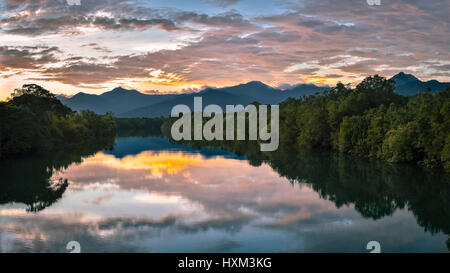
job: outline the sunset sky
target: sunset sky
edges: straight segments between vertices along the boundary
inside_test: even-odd
[[[381,0],[381,6],[369,6],[365,0],[153,0],[140,1],[110,0],[81,0],[81,6],[69,6],[65,0],[0,0],[0,100],[5,99],[13,89],[25,83],[37,83],[57,94],[72,95],[81,91],[98,94],[119,86],[149,93],[194,91],[206,86],[226,86],[257,80],[273,86],[284,86],[308,82],[328,86],[337,82],[356,82],[368,75],[377,74],[391,76],[401,71],[413,74],[423,80],[435,79],[450,82],[450,6],[447,1],[433,0]]]

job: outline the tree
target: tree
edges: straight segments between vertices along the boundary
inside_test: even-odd
[[[59,150],[68,150],[81,147],[79,145],[90,145],[96,142],[100,142],[106,139],[114,138],[116,133],[116,125],[114,117],[111,113],[104,115],[98,115],[90,111],[86,111],[79,114],[64,105],[51,93],[47,90],[35,84],[30,84],[14,91],[13,98],[6,102],[0,102],[0,156],[4,157],[18,155]]]
[[[55,98],[57,97],[49,91],[42,87],[36,84],[25,84],[21,87],[23,88],[18,88],[14,89],[14,92],[10,95],[13,97],[18,97],[26,94],[33,95],[38,97]]]

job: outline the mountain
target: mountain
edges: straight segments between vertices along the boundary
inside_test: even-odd
[[[440,91],[448,86],[450,86],[450,82],[444,83],[446,82],[442,83],[436,80],[432,80],[424,82],[420,80],[413,75],[409,74],[405,74],[403,71],[391,78],[396,82],[396,92],[403,95],[413,95],[421,92],[425,92],[429,88],[432,93]]]
[[[74,110],[78,111],[83,110],[91,110],[97,113],[102,114],[109,112],[117,114],[148,105],[161,102],[172,98],[177,95],[168,94],[166,95],[147,95],[137,91],[138,90],[129,90],[119,87],[99,95],[93,95],[80,92],[70,98],[59,98],[62,102]]]
[[[230,87],[226,87],[217,89],[216,90],[230,94],[236,96],[242,96],[249,97],[253,98],[253,101],[257,101],[263,104],[269,104],[274,103],[279,100],[276,98],[280,97],[280,90],[271,87],[261,82],[253,81],[248,83]]]
[[[81,92],[70,98],[59,96],[58,97],[62,102],[73,109],[78,111],[87,109],[102,114],[108,112],[112,112],[119,117],[147,117],[168,116],[174,105],[181,104],[188,105],[192,110],[195,95],[203,97],[203,105],[216,104],[220,106],[225,110],[225,105],[235,105],[239,104],[246,105],[256,101],[265,104],[278,104],[290,97],[297,98],[304,96],[308,96],[328,90],[330,87],[318,86],[311,84],[302,84],[296,85],[285,90],[274,88],[258,81],[253,81],[247,83],[234,86],[219,88],[207,88],[197,93],[183,94],[145,94],[135,90],[129,90],[119,87],[99,95],[86,94]],[[396,82],[396,92],[405,95],[413,95],[420,92],[425,92],[428,88],[433,92],[437,92],[450,85],[450,83],[443,83],[433,80],[424,82],[420,80],[413,75],[401,72],[391,78]]]
[[[290,97],[298,98],[301,97],[306,96],[310,96],[330,89],[326,86],[317,86],[313,84],[299,84],[289,89],[286,89],[283,93],[282,97],[282,101]]]
[[[70,98],[67,98],[62,96],[58,97],[62,102],[73,109],[78,111],[87,109],[102,114],[108,112],[112,112],[119,117],[147,117],[168,116],[173,106],[180,104],[188,105],[192,110],[195,95],[203,97],[203,105],[216,104],[220,106],[225,110],[225,105],[233,105],[242,104],[244,106],[256,101],[265,104],[278,104],[288,98],[306,96],[327,90],[329,87],[321,87],[310,84],[305,84],[297,85],[284,91],[276,88],[271,87],[261,82],[255,81],[247,83],[229,87],[219,88],[207,88],[197,93],[183,94],[145,94],[141,93],[136,90],[129,90],[119,87],[99,95],[86,94],[81,92]]]
[[[213,104],[218,105],[225,111],[226,105],[237,105],[235,104],[247,105],[255,101],[255,99],[244,95],[237,95],[226,92],[219,90],[210,89],[200,94],[196,93],[188,94],[181,95],[173,99],[154,104],[144,107],[138,108],[134,110],[128,112],[122,113],[117,116],[122,117],[146,117],[169,116],[173,107],[180,104],[186,105],[190,107],[191,111],[194,111],[194,97],[202,97],[202,104],[204,108],[207,105]]]

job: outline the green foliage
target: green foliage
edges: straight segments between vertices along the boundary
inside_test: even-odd
[[[24,109],[4,103],[0,103],[0,157],[5,154],[20,154],[32,149],[36,142],[44,140],[43,132],[38,128],[36,128],[35,120],[32,113],[28,109]]]
[[[302,148],[326,148],[353,155],[382,159],[392,162],[406,162],[417,163],[429,167],[443,167],[448,171],[450,167],[450,87],[435,94],[421,93],[411,97],[406,97],[394,93],[394,82],[376,75],[365,79],[353,89],[340,83],[330,90],[322,94],[298,99],[289,99],[281,104],[280,121],[280,137],[281,143],[293,147]]]
[[[155,136],[162,135],[162,129],[163,123],[168,119],[163,117],[158,118],[116,118],[117,129],[117,133],[119,137],[136,136]]]
[[[347,151],[341,153],[319,149],[300,149],[295,143],[282,141],[278,150],[273,152],[261,152],[258,141],[183,141],[196,148],[209,147],[214,147],[232,151],[240,156],[244,156],[252,166],[267,164],[282,177],[286,178],[293,184],[306,185],[319,194],[321,198],[331,201],[339,208],[345,206],[353,206],[364,218],[379,219],[391,215],[399,209],[406,209],[413,213],[419,225],[431,233],[437,233],[442,232],[450,236],[450,210],[450,175],[439,170],[418,168],[411,164],[393,164],[379,160],[370,160],[346,155],[352,151],[359,151],[357,147],[365,147],[364,152],[381,151],[385,133],[389,128],[390,124],[402,125],[399,121],[404,119],[404,107],[380,107],[367,112],[367,115],[350,117],[344,117],[343,122],[349,133],[344,135],[347,142],[359,144],[356,147],[349,145]],[[364,141],[359,145],[361,123],[368,132],[376,127],[380,128],[370,141]],[[401,134],[408,133],[411,127],[414,131],[417,124],[412,123],[407,126],[401,126]],[[395,117],[392,113],[399,113],[401,117]],[[450,144],[445,152],[449,156]],[[412,145],[417,146],[421,142],[415,141]],[[293,129],[292,132],[279,131],[282,133],[296,133]],[[280,121],[286,118],[280,116]],[[372,149],[371,145],[377,148]]]
[[[79,146],[101,141],[115,136],[116,128],[115,119],[112,114],[98,115],[91,111],[83,111],[79,114],[73,111],[68,107],[64,105],[50,92],[37,85],[32,84],[30,85],[25,85],[20,89],[16,89],[12,97],[9,101],[0,103],[0,158],[36,152],[44,152],[52,150],[71,149]]]
[[[14,91],[11,95],[14,97],[19,97],[23,95],[32,95],[36,97],[55,98],[57,97],[49,91],[38,85],[34,84],[25,84],[20,88],[14,89]]]
[[[441,160],[446,171],[450,172],[450,139],[444,148],[441,153]]]
[[[331,149],[346,154],[384,160],[391,162],[403,162],[416,163],[428,167],[444,168],[450,172],[450,87],[434,94],[427,92],[408,97],[394,93],[394,83],[377,75],[365,79],[353,89],[348,85],[339,83],[333,88],[323,93],[297,99],[291,98],[280,104],[280,145],[289,150],[299,150],[313,148]],[[225,146],[234,150],[239,150],[239,143],[230,143],[226,142]],[[165,133],[170,132],[166,127]],[[209,143],[213,145],[218,143]]]
[[[366,137],[369,124],[364,116],[352,116],[350,117],[345,117],[341,123],[339,131],[338,143],[339,151],[344,153],[355,154],[368,153],[368,144],[364,140]]]
[[[391,162],[410,162],[414,161],[418,159],[419,147],[416,137],[419,131],[416,122],[410,122],[409,124],[403,125],[391,130],[387,133],[386,137],[383,143],[383,158]]]

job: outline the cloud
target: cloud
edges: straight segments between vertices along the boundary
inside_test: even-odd
[[[73,31],[73,29],[77,27],[96,28],[106,30],[120,30],[125,31],[146,29],[152,27],[157,27],[164,30],[169,31],[177,30],[178,29],[172,21],[164,19],[137,19],[121,18],[119,19],[102,16],[81,16],[75,17],[70,15],[53,18],[36,18],[31,21],[28,17],[20,18],[15,18],[5,19],[1,21],[3,32],[10,34],[17,34],[35,36],[47,33],[57,33],[62,30]]]
[[[191,23],[214,27],[230,27],[250,29],[254,26],[239,13],[231,11],[215,15],[200,14],[195,12],[188,12],[169,9],[161,9],[141,7],[136,3],[137,7],[133,7],[126,1],[112,1],[104,0],[83,2],[82,6],[69,6],[59,1],[50,0],[37,2],[33,1],[24,2],[20,1],[8,5],[6,14],[0,21],[1,30],[6,33],[33,36],[37,36],[50,33],[57,34],[63,32],[76,33],[80,27],[87,28],[122,31],[143,30],[154,27],[167,31],[192,31],[184,24]]]
[[[230,27],[239,28],[239,31],[245,31],[252,30],[256,29],[256,26],[242,15],[234,11],[230,11],[228,12],[222,13],[215,15],[200,14],[195,12],[181,12],[175,14],[177,22],[182,23],[191,23],[200,24],[205,26],[214,27],[225,28]]]
[[[13,69],[35,69],[40,67],[45,64],[53,63],[57,61],[55,54],[61,51],[57,47],[25,46],[20,47],[20,46],[13,47],[11,46],[0,46],[0,72],[3,71]]]
[[[226,8],[239,2],[243,0],[199,0],[222,8]]]
[[[142,93],[147,94],[154,95],[161,94],[161,92],[157,90],[145,90],[147,91],[142,91]]]
[[[79,27],[129,31],[130,30],[140,30],[148,28],[155,27],[168,31],[173,31],[178,29],[173,21],[169,19],[163,18],[159,15],[157,10],[147,10],[147,17],[137,16],[128,2],[123,0],[116,1],[106,0],[85,0],[81,6],[73,6],[67,5],[66,1],[48,0],[42,1],[8,1],[6,8],[5,14],[0,21],[0,26],[3,32],[7,33],[34,36],[50,33],[58,34],[63,31],[70,32],[76,32]]]
[[[78,52],[70,57],[68,51],[59,60],[59,66],[47,67],[44,59],[36,60],[37,56],[13,61],[15,53],[11,52],[5,59],[9,65],[23,63],[20,74],[29,69],[35,71],[44,80],[80,86],[104,84],[123,81],[131,81],[146,86],[146,90],[155,89],[159,86],[172,86],[187,90],[204,85],[224,86],[254,80],[261,80],[273,85],[284,83],[313,82],[321,84],[329,84],[338,80],[360,79],[365,75],[377,73],[386,76],[401,70],[415,74],[425,80],[437,75],[441,80],[448,80],[449,42],[448,4],[414,1],[387,2],[374,8],[359,0],[325,1],[306,0],[290,4],[289,9],[250,16],[239,10],[215,13],[151,7],[137,4],[132,5],[127,1],[85,1],[79,8],[63,5],[58,1],[44,1],[9,1],[0,22],[1,32],[23,36],[35,36],[56,35],[49,42],[58,39],[80,41],[85,51],[96,51],[88,57]],[[134,41],[124,39],[126,33],[138,32],[153,42],[159,40],[146,30],[154,28],[172,35],[170,39],[179,39],[179,43],[170,50],[161,45],[158,50],[145,51],[146,43],[141,51],[123,52],[133,48]],[[219,5],[235,4],[235,1],[214,1]],[[58,55],[48,56],[48,63],[54,62]],[[426,61],[436,59],[444,65],[436,65]],[[87,43],[85,37],[96,37]],[[113,46],[121,42],[122,48]],[[105,31],[113,37],[106,37]]]

